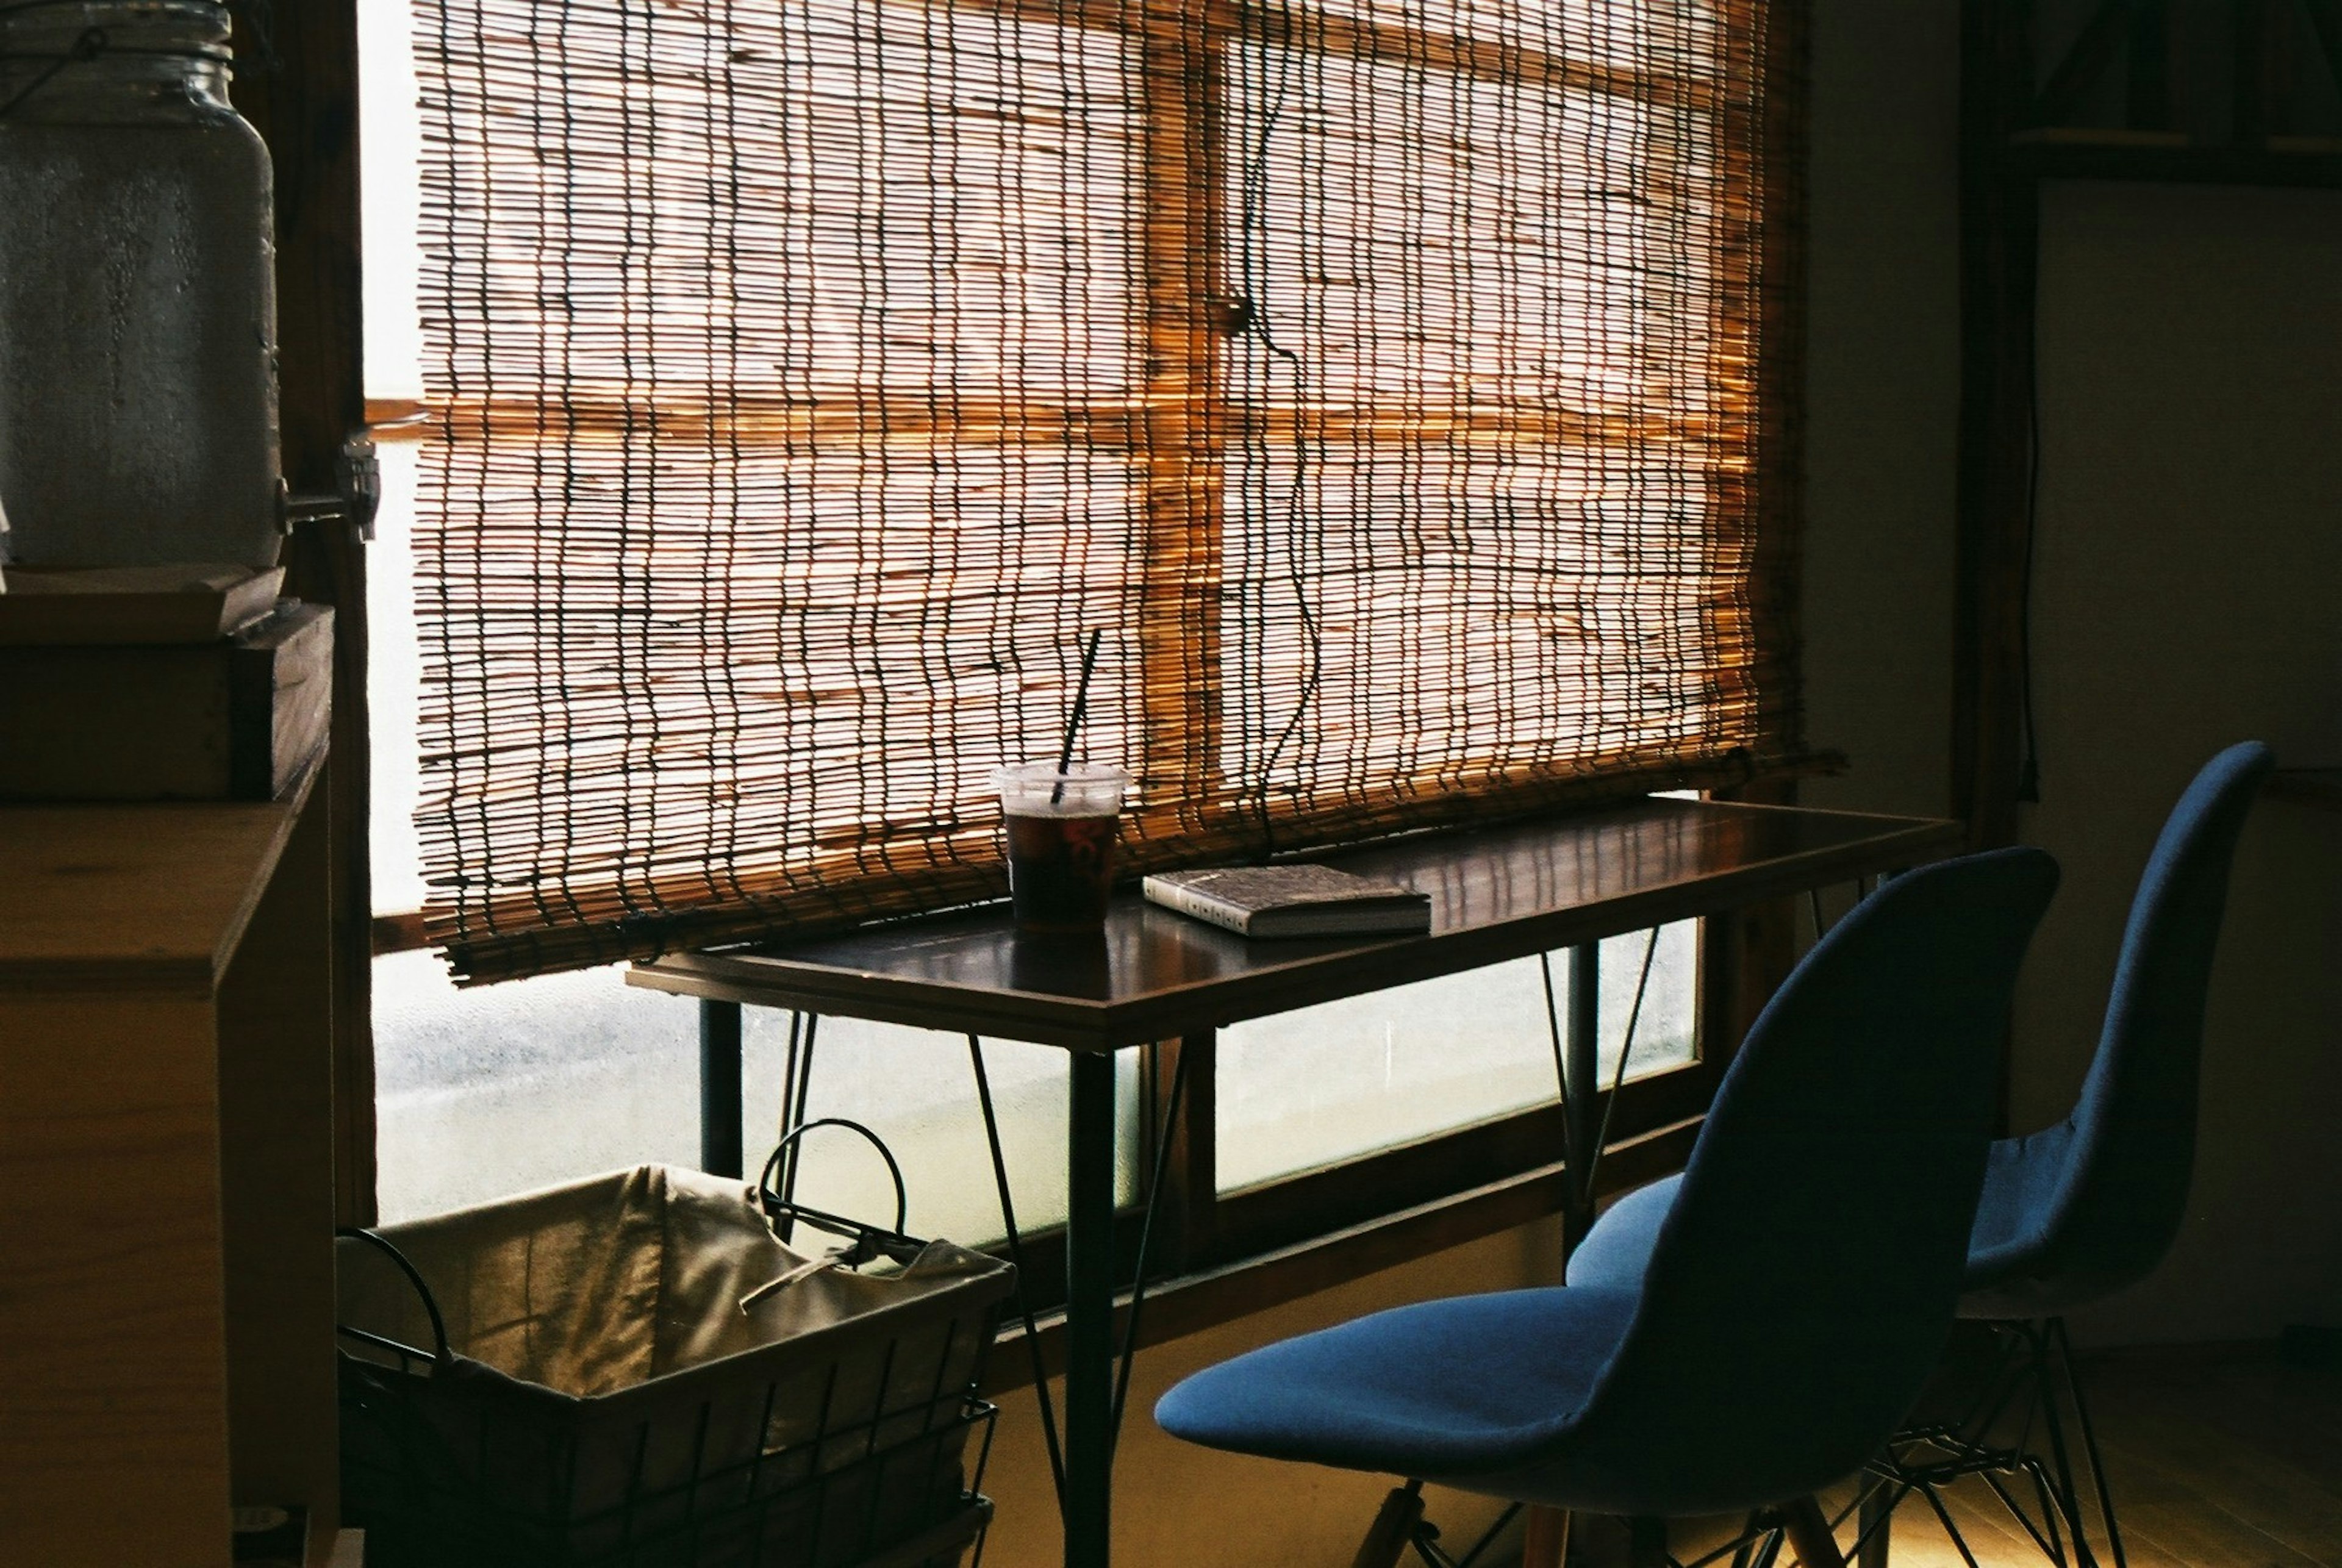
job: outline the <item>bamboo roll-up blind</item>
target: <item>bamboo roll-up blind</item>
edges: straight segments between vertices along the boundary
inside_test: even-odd
[[[1088,632],[1106,634],[1078,753],[1137,773],[1122,834],[1126,869],[1225,860],[1654,788],[1736,780],[1801,751],[1790,582],[1799,63],[1794,6],[1726,0],[416,0],[424,101],[424,307],[432,415],[420,524],[425,851],[433,934],[463,977],[492,979],[983,899],[1005,891],[991,768],[1055,754]]]

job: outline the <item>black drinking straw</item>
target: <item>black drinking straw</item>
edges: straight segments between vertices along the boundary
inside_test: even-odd
[[[1053,805],[1061,804],[1065,788],[1065,776],[1069,766],[1079,729],[1086,714],[1086,695],[1103,635],[1103,627],[1093,631],[1083,658],[1076,695],[1065,730],[1051,800]]]

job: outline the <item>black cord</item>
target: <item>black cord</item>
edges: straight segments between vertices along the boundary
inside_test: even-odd
[[[809,1088],[819,1013],[793,1014],[791,1040],[785,1066],[782,1138],[806,1122],[809,1100]],[[800,1145],[788,1143],[786,1162],[781,1172],[780,1196],[785,1203],[794,1204],[801,1155]],[[794,1220],[786,1221],[780,1234],[785,1243],[792,1239]],[[796,1024],[801,1016],[804,1024],[801,1041]]]
[[[65,55],[53,57],[48,66],[0,106],[0,119],[5,119],[35,93],[44,87],[69,65],[93,60],[106,50],[108,44],[106,30],[97,25],[84,29]],[[8,8],[12,11],[31,8],[27,5],[21,5]]]
[[[2031,804],[2040,803],[2040,759],[2035,705],[2035,679],[2032,631],[2036,541],[2039,519],[2038,497],[2041,462],[2038,326],[2036,321],[2034,352],[2027,370],[2027,472],[2024,502],[2025,538],[2019,587],[2019,636],[2021,750],[2016,799]]]
[[[261,70],[273,74],[281,69],[281,61],[275,42],[272,0],[230,0],[231,14],[239,16],[251,35],[255,58]]]
[[[1306,673],[1290,716],[1261,758],[1255,803],[1265,856],[1275,854],[1275,824],[1269,810],[1271,779],[1277,760],[1296,736],[1323,683],[1323,634],[1308,596],[1306,575],[1300,559],[1300,522],[1306,476],[1306,439],[1303,434],[1304,365],[1299,355],[1277,342],[1268,309],[1270,274],[1265,245],[1256,249],[1255,237],[1266,238],[1269,145],[1291,93],[1295,52],[1288,45],[1277,51],[1274,89],[1267,89],[1264,70],[1265,104],[1259,130],[1246,162],[1240,204],[1238,271],[1243,291],[1231,323],[1231,335],[1255,336],[1270,355],[1286,362],[1293,369],[1295,418],[1293,474],[1283,499],[1287,574],[1307,652]],[[1264,66],[1273,45],[1271,19],[1263,15],[1260,39]],[[1293,25],[1290,5],[1279,5],[1276,24],[1289,37]],[[1263,364],[1264,404],[1271,365]],[[1264,483],[1263,513],[1269,509]]]

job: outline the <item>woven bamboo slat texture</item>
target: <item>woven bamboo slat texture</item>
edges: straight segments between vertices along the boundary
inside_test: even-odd
[[[1777,5],[1738,0],[417,0],[427,417],[418,537],[428,929],[462,979],[488,980],[971,902],[1005,891],[992,767],[1056,754],[1088,633],[1106,633],[1079,752],[1137,775],[1120,835],[1126,870],[1227,860],[1672,786],[1731,782],[1803,754],[1794,654],[1789,417],[1773,366],[1794,339],[1797,70]]]

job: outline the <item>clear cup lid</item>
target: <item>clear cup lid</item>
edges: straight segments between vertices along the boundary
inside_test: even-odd
[[[1052,786],[1061,777],[1070,785],[1080,784],[1126,786],[1132,776],[1127,769],[1113,764],[1072,763],[1061,771],[1054,760],[1002,765],[991,774],[992,788],[1003,789],[1036,783]]]

